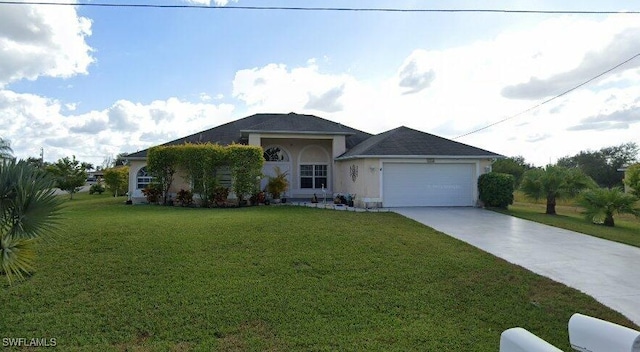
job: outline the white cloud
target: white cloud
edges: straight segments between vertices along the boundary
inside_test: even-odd
[[[551,19],[530,27],[504,31],[498,36],[462,46],[437,50],[419,47],[383,72],[396,72],[379,78],[374,71],[367,78],[348,73],[324,72],[322,65],[330,66],[329,59],[309,59],[303,66],[297,67],[277,62],[240,70],[235,74],[231,96],[241,103],[242,115],[260,112],[295,112],[315,114],[372,133],[377,133],[403,125],[450,138],[478,129],[500,120],[506,121],[458,141],[508,155],[523,155],[530,162],[542,165],[565,155],[630,141],[639,142],[640,74],[637,61],[571,94],[522,115],[514,116],[540,100],[511,99],[504,96],[532,99],[556,94],[626,58],[640,38],[640,26],[634,16],[611,16],[605,19],[563,16]],[[16,93],[5,86],[18,80],[42,77],[68,77],[85,73],[94,59],[85,39],[91,34],[91,21],[78,15],[72,6],[42,7],[26,5],[6,7],[0,16],[0,137],[10,140],[18,158],[38,155],[40,146],[45,147],[45,159],[51,160],[75,154],[79,159],[99,164],[104,156],[135,151],[225,123],[240,116],[232,116],[234,106],[222,103],[210,104],[213,99],[221,101],[226,95],[195,94],[192,102],[171,98],[142,103],[130,98],[112,102],[108,108],[76,113],[77,102],[64,102],[34,94]],[[230,1],[184,0],[196,4],[226,6]]]
[[[353,78],[346,75],[328,75],[320,73],[317,66],[311,62],[308,66],[296,68],[290,70],[283,64],[270,64],[264,67],[242,70],[237,72],[233,83],[233,96],[242,101],[251,108],[255,108],[288,112],[293,108],[309,105],[309,109],[326,110],[335,110],[339,107],[336,100],[345,93]]]
[[[640,27],[626,29],[612,37],[608,45],[603,48],[585,53],[583,58],[579,64],[573,69],[553,75],[545,79],[541,79],[536,77],[531,77],[528,82],[505,87],[502,92],[505,97],[511,98],[540,99],[561,93],[615,66],[623,60],[630,58],[637,53],[637,48],[635,44],[640,40]],[[634,68],[640,66],[640,60],[633,60],[625,65],[624,69]]]
[[[399,86],[406,89],[403,94],[410,94],[417,93],[429,87],[435,78],[435,74],[434,70],[429,68],[429,63],[428,53],[423,50],[415,50],[405,61],[398,74],[399,82]]]
[[[543,84],[535,88],[546,92],[570,88],[572,84],[596,74],[614,64],[628,58],[640,26],[632,17],[611,16],[604,20],[564,17],[544,21],[533,27],[504,32],[494,38],[459,47],[440,50],[417,49],[398,65],[395,75],[372,81],[345,74],[324,74],[316,60],[308,60],[306,67],[294,67],[273,63],[262,67],[238,71],[233,84],[233,96],[248,105],[251,112],[290,112],[313,113],[374,134],[402,125],[452,138],[502,120],[507,121],[457,140],[510,156],[523,155],[530,162],[543,165],[565,155],[630,141],[639,142],[640,123],[636,123],[640,80],[640,70],[629,65],[590,85],[532,111],[515,116],[538,102],[530,100],[507,99],[501,93],[505,87],[517,85],[537,77]]]
[[[91,20],[78,15],[74,7],[68,6],[53,6],[21,5],[19,6],[4,6],[0,12],[0,63],[0,89],[10,83],[23,79],[34,80],[40,76],[61,77],[68,77],[79,74],[86,74],[88,66],[95,60],[91,55],[92,50],[84,40],[91,35]]]
[[[339,101],[344,93],[344,85],[340,85],[342,86],[332,88],[329,90],[319,95],[309,94],[309,99],[307,103],[304,107],[306,109],[317,110],[326,112],[330,113],[339,111],[343,109],[343,104]]]
[[[100,164],[104,157],[115,155],[122,152],[133,152],[215,126],[230,120],[234,107],[227,104],[215,105],[182,101],[176,98],[154,101],[148,104],[135,103],[125,100],[117,101],[108,109],[91,111],[80,115],[69,115],[64,113],[61,102],[30,94],[22,94],[7,90],[0,90],[0,130],[3,138],[10,141],[15,155],[20,158],[39,155],[41,146],[45,149],[45,160],[53,161],[65,156],[76,155],[79,160]]]
[[[200,100],[204,102],[207,102],[212,100],[212,97],[206,93],[202,92],[199,96]]]

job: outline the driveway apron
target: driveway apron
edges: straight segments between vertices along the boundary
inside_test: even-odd
[[[396,208],[392,210],[406,217],[417,221],[501,258],[588,294],[609,307],[621,313],[640,326],[640,248],[614,242],[477,208],[415,208]]]

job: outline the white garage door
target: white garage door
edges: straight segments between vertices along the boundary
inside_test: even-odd
[[[474,206],[474,164],[422,164],[400,163],[383,163],[383,207],[415,206]]]

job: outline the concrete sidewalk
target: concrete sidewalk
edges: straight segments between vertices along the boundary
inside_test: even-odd
[[[609,307],[621,313],[640,326],[640,248],[626,245],[493,212],[488,210],[473,208],[397,208],[393,211],[454,237],[501,258],[588,294]]]

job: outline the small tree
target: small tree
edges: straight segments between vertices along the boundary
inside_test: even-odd
[[[154,177],[160,187],[162,194],[163,204],[167,204],[169,194],[169,190],[173,182],[173,179],[179,165],[179,155],[177,149],[174,147],[159,146],[149,149],[147,158],[148,164],[147,166],[149,171]]]
[[[23,161],[16,162],[12,160],[0,162],[0,274],[5,275],[10,283],[14,276],[20,279],[32,272],[35,255],[35,242],[42,236],[55,232],[60,206],[59,199],[55,196],[53,187],[55,181],[47,173],[34,167]]]
[[[46,170],[55,177],[55,183],[56,187],[69,193],[72,200],[73,194],[78,192],[79,188],[86,183],[87,175],[87,170],[93,169],[91,164],[78,161],[74,155],[71,159],[67,157],[60,159],[55,163],[48,166]]]
[[[525,172],[520,188],[525,195],[536,200],[542,199],[546,199],[546,214],[552,215],[556,215],[556,200],[559,198],[569,198],[574,197],[582,190],[596,187],[596,183],[579,169],[569,169],[559,166],[549,165],[544,168],[533,169]]]
[[[104,170],[104,181],[107,187],[110,191],[115,198],[119,195],[124,195],[127,191],[128,187],[129,167],[127,166],[122,166],[118,167],[115,167]]]
[[[636,197],[640,197],[640,163],[628,167],[624,181],[627,186],[631,189],[631,193],[635,195]]]
[[[635,207],[635,203],[639,200],[634,195],[624,193],[620,188],[607,189],[603,188],[589,190],[584,192],[579,199],[578,204],[585,208],[583,213],[588,221],[595,223],[601,223],[606,226],[615,227],[614,214],[632,214],[640,217],[640,208]]]
[[[233,190],[240,203],[245,197],[255,193],[258,188],[257,182],[260,178],[262,174],[262,168],[264,161],[263,152],[262,148],[256,146],[238,145],[234,144],[227,147],[227,151],[231,170]]]
[[[205,143],[203,144],[187,144],[173,148],[179,149],[178,155],[179,159],[179,166],[185,174],[185,180],[192,185],[192,192],[198,195],[203,206],[208,207],[214,203],[214,191],[220,184],[218,174],[221,168],[228,165],[227,152],[225,148],[217,144]]]
[[[514,196],[513,196],[515,180],[514,176],[510,174],[491,172],[480,176],[478,180],[479,198],[484,204],[485,206],[490,207],[507,208],[509,204],[513,204]]]

